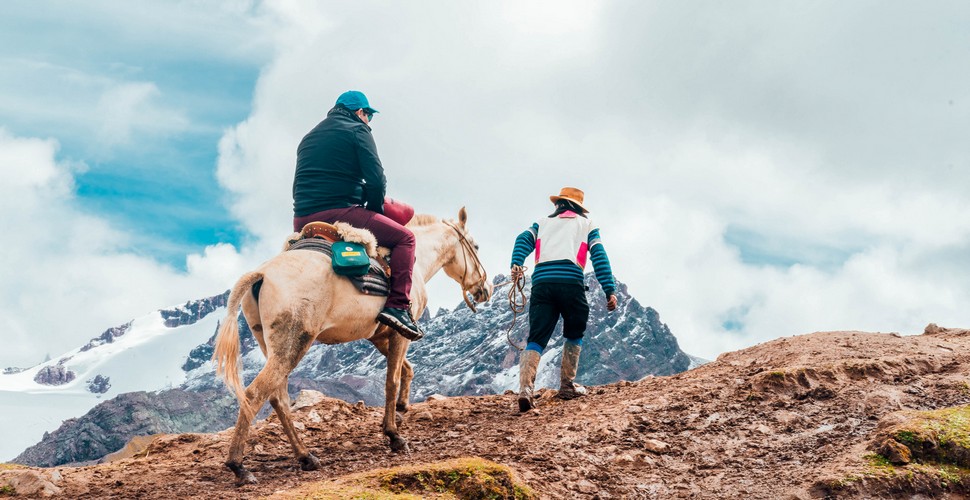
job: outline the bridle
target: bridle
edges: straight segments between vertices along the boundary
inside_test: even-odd
[[[485,285],[487,281],[487,273],[472,244],[465,235],[459,228],[449,221],[443,221],[444,224],[450,227],[455,231],[459,238],[459,244],[462,249],[462,253],[464,264],[461,279],[462,293],[464,301],[473,313],[477,312],[474,302],[474,296],[470,291],[471,288],[477,287],[487,293],[487,288]],[[465,278],[468,272],[468,254],[470,253],[481,273],[481,278],[476,284],[471,287],[466,287],[465,282]],[[472,295],[472,300],[469,299],[469,295]]]

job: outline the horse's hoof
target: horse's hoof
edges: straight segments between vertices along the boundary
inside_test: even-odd
[[[256,484],[258,481],[252,473],[240,464],[226,463],[227,467],[236,475],[236,486],[243,486],[249,484]]]
[[[313,454],[309,454],[306,456],[299,459],[302,471],[309,471],[318,470],[321,466],[320,462]]]
[[[408,442],[402,438],[399,437],[395,438],[391,438],[390,445],[392,452],[401,452],[410,453]]]
[[[409,410],[409,405],[405,403],[397,403],[396,405],[396,409],[398,412],[405,413]]]
[[[244,486],[250,484],[255,484],[259,482],[254,475],[249,471],[243,468],[238,472],[236,472],[236,486]]]
[[[236,486],[243,486],[251,484],[255,484],[259,482],[254,475],[250,471],[245,471],[243,475],[237,477]]]

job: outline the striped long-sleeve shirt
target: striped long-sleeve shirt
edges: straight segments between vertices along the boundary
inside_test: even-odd
[[[516,238],[511,260],[511,264],[521,266],[529,254],[535,251],[535,265],[532,277],[532,282],[584,283],[584,272],[587,256],[592,260],[593,269],[597,279],[607,296],[615,292],[615,284],[608,256],[601,240],[599,228],[586,217],[568,211],[553,217],[545,218],[533,224]]]

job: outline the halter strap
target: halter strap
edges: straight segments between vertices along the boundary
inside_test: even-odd
[[[470,242],[465,235],[459,228],[449,221],[441,221],[446,225],[450,227],[455,231],[459,238],[458,244],[461,245],[464,264],[461,280],[461,284],[463,292],[463,298],[466,304],[473,312],[477,312],[473,300],[468,299],[469,289],[465,284],[465,280],[468,270],[468,254],[471,254],[481,273],[481,278],[477,284],[480,287],[484,287],[487,280],[487,273],[484,266]]]

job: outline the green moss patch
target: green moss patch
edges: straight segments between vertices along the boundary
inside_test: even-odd
[[[924,464],[931,463],[949,464],[961,467],[970,467],[970,406],[958,406],[939,410],[914,412],[908,413],[910,417],[908,421],[895,427],[889,431],[889,438],[907,447],[911,452],[913,461]]]
[[[881,455],[872,453],[874,454],[868,454],[862,457],[868,461],[870,467],[877,470],[886,471],[890,471],[894,470],[893,464],[885,457]]]
[[[282,498],[300,498],[320,500],[341,499],[374,500],[398,500],[428,498],[454,498],[480,500],[505,499],[530,500],[537,497],[530,488],[519,481],[509,467],[476,457],[470,457],[429,464],[420,464],[372,471],[343,477],[335,480],[315,483],[277,495]]]
[[[931,464],[911,464],[904,467],[895,467],[877,456],[867,455],[868,465],[861,471],[847,475],[840,479],[829,479],[815,484],[813,488],[815,494],[822,497],[897,498],[908,498],[917,494],[933,497],[944,497],[951,494],[965,495],[970,492],[970,470],[951,465]]]
[[[917,493],[933,496],[955,493],[964,494],[970,493],[970,406],[958,406],[939,410],[902,412],[905,422],[895,425],[879,435],[870,448],[874,452],[863,456],[864,465],[847,472],[846,477],[824,480],[816,484],[819,493],[826,495],[845,495],[895,498]]]

